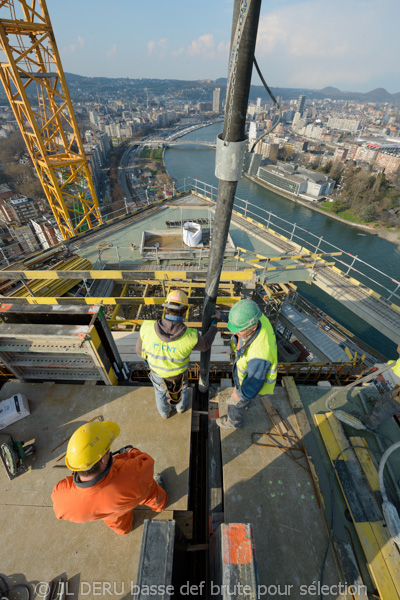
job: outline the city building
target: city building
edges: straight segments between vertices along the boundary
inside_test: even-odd
[[[275,165],[260,167],[258,171],[258,177],[262,180],[284,190],[296,195],[302,195],[307,196],[311,199],[316,200],[324,196],[332,193],[335,183],[330,177],[324,174],[300,167],[297,165],[290,165],[279,163]]]
[[[337,159],[342,161],[346,160],[348,153],[348,149],[343,147],[337,147],[334,153],[334,160],[338,160]]]
[[[296,112],[298,112],[301,114],[303,113],[305,105],[306,97],[305,95],[300,95],[297,102],[296,108]]]
[[[212,107],[213,112],[219,114],[220,112],[220,105],[221,107],[220,98],[220,88],[215,88],[213,92],[213,109]]]
[[[277,162],[279,149],[279,144],[277,143],[263,142],[262,145],[262,156],[263,158],[267,158],[272,162]]]
[[[18,226],[28,222],[32,218],[38,217],[41,213],[38,204],[34,199],[19,195],[14,193],[11,197],[5,198],[0,198],[0,218],[7,223],[14,223]]]
[[[39,241],[42,248],[47,249],[56,244],[63,241],[62,236],[57,226],[54,218],[48,219],[44,217],[41,217],[35,220],[31,220],[31,225],[36,236]]]
[[[250,152],[251,150],[253,145],[256,140],[260,135],[259,127],[258,127],[256,122],[252,121],[254,122],[251,122],[249,127],[248,142],[248,148]],[[255,152],[261,154],[262,152],[262,142],[260,139],[260,141],[254,149]]]
[[[42,249],[39,243],[29,225],[23,225],[25,226],[18,227],[13,230],[13,234],[18,241],[24,252],[34,252]]]
[[[386,176],[390,176],[400,171],[400,155],[397,153],[393,153],[379,152],[376,158],[374,165],[374,169],[380,169],[384,170]]]
[[[328,122],[328,127],[332,129],[337,129],[343,131],[351,132],[355,132],[359,130],[360,126],[360,121],[355,119],[349,119],[334,117],[329,117]]]
[[[98,126],[99,124],[99,116],[97,112],[92,110],[93,111],[89,111],[89,117],[90,121],[93,125]]]
[[[368,146],[359,146],[356,151],[354,155],[354,160],[367,163],[371,165],[373,164],[376,158],[378,153],[376,149],[367,147]]]
[[[298,130],[302,128],[306,125],[306,120],[301,117],[301,114],[298,110],[294,115],[292,125],[293,129]]]

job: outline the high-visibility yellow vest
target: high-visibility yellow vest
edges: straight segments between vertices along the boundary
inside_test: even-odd
[[[394,374],[400,377],[400,358],[399,358],[396,363],[394,367],[392,369]]]
[[[193,328],[188,327],[182,336],[177,340],[170,342],[164,342],[158,336],[155,330],[155,320],[143,321],[140,331],[140,335],[142,340],[142,356],[148,363],[152,371],[164,378],[176,376],[184,372],[187,368],[192,350],[197,343],[198,337],[197,330]]]
[[[257,336],[245,350],[243,356],[239,357],[235,364],[238,374],[239,381],[241,385],[247,373],[247,365],[250,360],[255,358],[270,361],[271,365],[267,375],[266,381],[259,393],[263,395],[268,394],[273,394],[277,376],[277,371],[278,363],[276,338],[272,327],[268,319],[263,314],[260,319],[261,327]],[[231,343],[234,352],[237,348],[232,338]]]

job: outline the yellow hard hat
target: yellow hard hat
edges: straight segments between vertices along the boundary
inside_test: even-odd
[[[173,309],[178,309],[188,306],[188,299],[187,295],[183,292],[179,290],[172,290],[168,295],[165,302],[162,306],[166,308]]]
[[[100,422],[96,421],[85,424],[80,427],[74,432],[69,441],[65,461],[67,467],[72,471],[85,471],[91,468],[95,464],[108,452],[113,441],[120,434],[120,427],[115,423],[111,421]]]

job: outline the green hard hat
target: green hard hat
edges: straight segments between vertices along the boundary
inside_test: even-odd
[[[235,304],[229,312],[228,329],[233,333],[240,332],[255,325],[258,322],[262,315],[261,311],[257,304],[252,300],[248,299],[244,299]]]

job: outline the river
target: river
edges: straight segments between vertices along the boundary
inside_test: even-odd
[[[400,281],[400,247],[371,234],[362,235],[358,229],[325,216],[303,207],[260,186],[243,177],[238,183],[236,196],[274,214],[317,236],[321,236],[329,242],[354,255],[385,273],[396,281]],[[389,357],[397,357],[396,345],[355,315],[341,304],[331,298],[315,286],[310,286],[304,283],[298,283],[299,292],[373,347]],[[182,184],[185,178],[188,186],[190,177],[218,187],[218,181],[215,176],[215,149],[196,145],[170,147],[165,154],[166,168],[171,176],[180,184]],[[222,131],[223,123],[217,123],[185,135],[183,140],[215,141],[217,134]],[[376,280],[387,285],[387,281],[376,273]],[[382,289],[370,283],[370,287],[375,288],[377,292],[383,294]],[[358,274],[353,273],[354,277],[363,280]],[[391,290],[396,287],[392,284]]]

